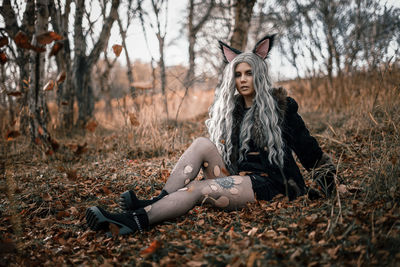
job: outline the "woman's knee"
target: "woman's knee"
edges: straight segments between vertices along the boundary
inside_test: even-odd
[[[204,150],[207,150],[207,148],[211,148],[215,147],[214,143],[208,138],[204,137],[198,137],[193,141],[192,146],[195,146],[197,148],[204,148]]]

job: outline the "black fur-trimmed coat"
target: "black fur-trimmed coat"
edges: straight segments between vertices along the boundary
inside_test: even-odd
[[[232,165],[229,168],[231,172],[238,173],[242,172],[260,174],[270,180],[278,191],[284,194],[288,194],[289,199],[293,199],[306,193],[306,186],[302,175],[296,163],[292,152],[294,152],[305,169],[309,171],[317,166],[323,157],[323,153],[316,139],[311,136],[302,118],[298,113],[298,105],[294,99],[287,96],[286,90],[282,88],[273,89],[273,95],[278,104],[280,112],[280,125],[282,132],[282,136],[284,143],[284,166],[281,170],[276,164],[271,164],[267,159],[268,154],[265,135],[262,130],[260,119],[255,116],[252,132],[252,139],[250,143],[250,152],[257,152],[248,154],[245,160],[238,165],[237,164],[239,145],[239,138],[241,123],[244,115],[246,111],[243,98],[240,94],[236,96],[236,106],[233,113],[233,126],[232,141],[234,148],[231,158]]]

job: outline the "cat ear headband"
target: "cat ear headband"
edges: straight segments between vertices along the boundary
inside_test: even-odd
[[[267,35],[257,42],[253,50],[251,51],[260,57],[264,60],[268,55],[273,45],[275,34],[273,35]],[[219,41],[220,48],[223,54],[224,60],[227,63],[231,62],[236,56],[242,53],[241,51],[231,47],[221,41]]]

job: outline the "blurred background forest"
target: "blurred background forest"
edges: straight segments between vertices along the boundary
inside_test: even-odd
[[[191,1],[183,2],[162,0],[64,1],[19,1],[3,0],[0,9],[0,57],[1,61],[0,134],[10,140],[21,135],[51,154],[59,138],[70,136],[88,129],[94,130],[99,124],[103,129],[135,131],[140,136],[160,126],[164,122],[172,123],[204,114],[211,103],[223,67],[217,40],[222,40],[241,51],[251,49],[257,40],[267,34],[277,34],[276,48],[271,62],[274,79],[297,95],[302,105],[335,110],[362,104],[370,111],[384,95],[392,100],[392,93],[398,93],[398,81],[400,38],[400,7],[392,3],[374,0],[334,1],[300,1],[294,0],[256,1],[228,0]],[[168,62],[170,47],[181,49],[181,55],[174,54],[180,64],[171,66]],[[147,47],[148,62],[138,59],[136,47]],[[179,16],[179,23],[170,26],[171,16]]]

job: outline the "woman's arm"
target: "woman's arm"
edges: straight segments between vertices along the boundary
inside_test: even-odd
[[[334,177],[336,173],[336,169],[331,158],[327,154],[323,152],[315,138],[311,136],[302,118],[298,113],[298,105],[294,99],[288,96],[287,101],[287,110],[285,115],[284,128],[284,134],[288,142],[289,147],[295,152],[301,163],[307,171],[312,171],[312,178],[317,181],[323,192],[326,196],[329,196],[335,187],[334,181]]]

